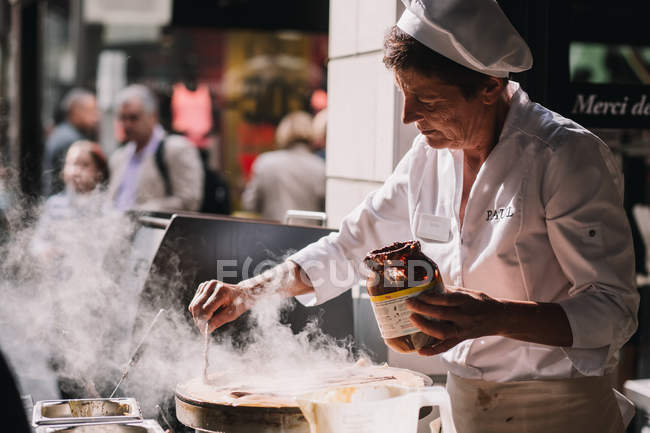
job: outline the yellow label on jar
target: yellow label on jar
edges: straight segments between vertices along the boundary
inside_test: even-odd
[[[370,296],[370,300],[374,303],[375,302],[388,301],[386,300],[396,299],[407,296],[420,293],[431,288],[435,285],[435,281],[430,281],[424,284],[416,286],[387,294],[380,295],[374,296]]]
[[[374,296],[370,296],[371,304],[383,338],[395,338],[419,332],[419,329],[412,324],[410,320],[411,311],[406,308],[405,301],[435,286],[436,280],[421,285],[408,288],[388,294]]]

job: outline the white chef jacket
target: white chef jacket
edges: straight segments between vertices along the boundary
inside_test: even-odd
[[[451,372],[462,377],[499,381],[578,377],[582,375],[602,375],[611,371],[616,363],[617,352],[635,330],[638,304],[631,233],[623,206],[622,176],[607,146],[593,134],[579,125],[531,101],[517,83],[511,82],[508,90],[514,92],[508,114],[498,142],[480,169],[467,201],[463,226],[458,223],[463,181],[463,154],[462,150],[432,149],[420,135],[383,186],[371,194],[343,220],[339,231],[321,239],[290,257],[307,272],[315,288],[315,303],[321,303],[338,295],[350,287],[350,282],[362,277],[361,261],[369,251],[397,241],[416,239],[421,242],[423,252],[437,263],[446,284],[482,291],[493,297],[515,300],[559,303],[567,315],[573,335],[573,347],[563,348],[525,342],[498,336],[489,336],[464,341],[443,354],[442,358]]]

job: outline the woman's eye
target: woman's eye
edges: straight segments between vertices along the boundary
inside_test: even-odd
[[[437,105],[437,101],[428,99],[421,99],[420,102],[424,105],[428,107],[433,107]]]

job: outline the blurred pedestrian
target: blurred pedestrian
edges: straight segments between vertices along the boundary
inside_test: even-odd
[[[64,191],[49,198],[46,202],[46,209],[49,207],[68,207],[77,205],[85,196],[94,191],[100,191],[104,189],[109,179],[109,173],[107,160],[99,144],[95,142],[84,140],[80,140],[71,145],[66,155],[62,173],[62,179],[65,186]]]
[[[114,353],[121,347],[118,341],[122,338],[126,329],[124,322],[129,312],[121,308],[117,311],[111,310],[109,298],[124,296],[130,286],[118,287],[118,279],[122,283],[126,268],[127,237],[131,235],[131,227],[121,213],[113,210],[110,202],[106,200],[106,186],[109,180],[108,162],[98,143],[87,141],[76,141],[68,150],[62,172],[64,191],[48,198],[41,210],[29,248],[31,266],[35,276],[34,288],[43,303],[48,306],[52,335],[58,335],[55,343],[49,341],[41,346],[55,375],[59,393],[64,398],[98,397],[107,394],[114,384],[108,384],[104,379],[114,373],[109,369],[112,364],[106,350]],[[84,356],[80,357],[76,351],[77,347],[84,347]],[[102,368],[96,364],[103,361]],[[50,281],[57,281],[52,287]]]
[[[32,244],[32,252],[40,257],[53,259],[64,252],[57,251],[61,244],[57,239],[58,234],[54,221],[67,221],[73,223],[81,218],[91,218],[101,215],[105,208],[105,197],[101,194],[104,190],[109,178],[108,164],[100,145],[91,141],[81,140],[74,143],[69,147],[61,175],[65,186],[63,191],[48,198],[43,206]]]
[[[259,155],[252,166],[251,178],[242,196],[242,203],[245,210],[260,213],[264,218],[280,221],[284,220],[287,210],[297,210],[320,211],[324,210],[325,185],[325,164],[323,159],[313,154],[311,147],[313,138],[312,117],[307,112],[297,111],[289,114],[282,119],[276,131],[276,142],[280,149]]]
[[[46,142],[43,163],[43,195],[48,196],[59,193],[63,190],[63,182],[60,175],[66,153],[71,144],[79,140],[96,138],[98,129],[99,117],[95,95],[86,89],[74,88],[67,93],[61,103],[61,108],[65,115],[65,120],[52,131]]]
[[[121,210],[136,209],[159,211],[186,210],[198,210],[202,199],[204,178],[202,165],[197,149],[184,137],[177,135],[168,135],[158,121],[158,104],[152,92],[143,85],[135,84],[124,89],[116,96],[116,110],[128,142],[112,154],[109,163],[112,176],[108,188],[108,193],[116,208]]]

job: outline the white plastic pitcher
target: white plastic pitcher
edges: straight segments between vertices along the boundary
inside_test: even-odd
[[[419,409],[424,406],[439,406],[443,433],[456,433],[451,414],[450,399],[444,387],[437,386],[415,389],[392,385],[376,386],[364,386],[340,388],[312,393],[298,398],[298,403],[310,426],[310,433],[417,433]]]

